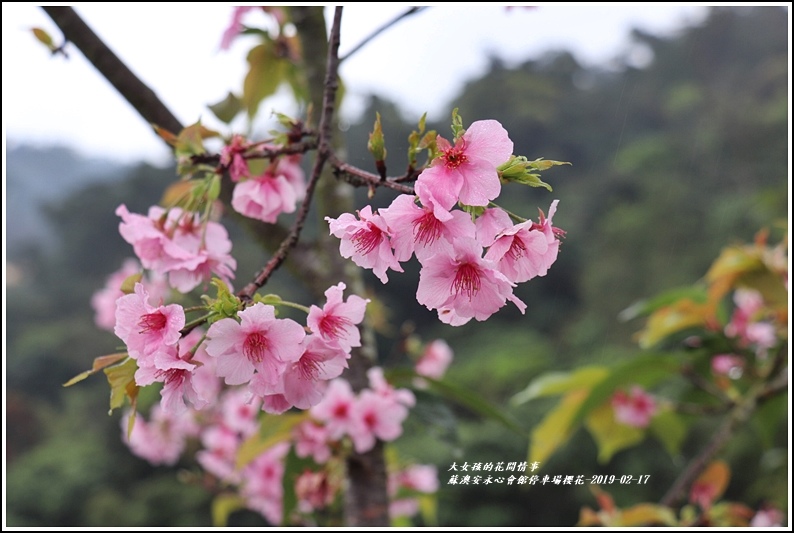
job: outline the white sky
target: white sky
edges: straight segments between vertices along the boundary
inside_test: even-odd
[[[570,49],[583,64],[605,64],[628,50],[630,28],[635,27],[667,36],[685,24],[697,23],[707,14],[704,6],[668,4],[547,4],[535,9],[506,9],[501,6],[456,3],[436,6],[400,22],[344,63],[341,71],[350,99],[345,110],[350,114],[361,105],[361,96],[374,92],[399,103],[407,115],[428,112],[431,119],[448,115],[462,83],[485,72],[491,54],[502,58],[509,64],[519,63],[553,49]],[[3,131],[8,142],[65,143],[89,155],[101,155],[130,162],[141,159],[164,163],[169,154],[149,128],[72,45],[69,60],[53,56],[31,36],[30,27],[42,27],[60,43],[60,31],[36,4],[3,2]],[[185,125],[200,119],[209,126],[224,129],[204,106],[222,99],[229,90],[239,92],[245,72],[245,54],[256,38],[240,37],[228,52],[219,51],[220,38],[231,17],[231,4],[219,3],[77,3],[73,7],[139,77],[149,84]],[[344,9],[341,55],[376,28],[407,8],[404,4],[354,4]],[[244,20],[254,25],[260,14],[256,12]],[[275,103],[265,101],[262,110],[269,111]]]

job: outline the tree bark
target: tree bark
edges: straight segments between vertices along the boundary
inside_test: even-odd
[[[347,460],[347,477],[345,500],[346,525],[353,527],[383,527],[389,525],[388,500],[386,489],[387,476],[382,443],[378,442],[374,449],[364,454],[352,453]],[[311,98],[316,110],[317,103],[322,101],[328,52],[328,40],[324,15],[322,7],[293,7],[291,13],[301,39]],[[318,240],[318,255],[326,267],[321,286],[326,288],[343,280],[350,292],[361,295],[365,293],[361,270],[350,261],[341,258],[336,239],[322,238]],[[318,184],[317,193],[317,212],[323,228],[326,215],[335,218],[342,213],[354,211],[353,187],[335,178],[326,167],[326,174]],[[366,371],[376,362],[377,356],[373,332],[366,322],[361,326],[362,347],[353,350],[348,370],[343,374],[356,392],[368,386]],[[343,147],[338,135],[334,135],[334,152],[341,153]],[[333,132],[338,132],[336,119],[330,124]]]

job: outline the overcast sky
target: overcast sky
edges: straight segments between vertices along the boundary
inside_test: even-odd
[[[535,9],[515,9],[483,4],[447,4],[427,9],[391,28],[343,64],[341,72],[350,98],[345,111],[351,116],[360,106],[363,95],[374,92],[399,103],[408,116],[428,112],[431,119],[449,115],[452,100],[465,81],[482,74],[494,54],[513,65],[555,49],[571,50],[582,63],[608,65],[611,60],[629,52],[629,32],[633,27],[668,36],[684,25],[699,23],[706,14],[706,8],[694,5],[658,4],[565,4],[542,5]],[[38,6],[25,3],[3,3],[3,139],[39,143],[65,143],[88,155],[102,155],[126,161],[144,159],[163,163],[169,155],[148,127],[72,46],[69,60],[53,56],[31,36],[30,27],[42,27],[60,42],[60,32]],[[245,55],[255,38],[242,36],[228,51],[219,51],[220,38],[231,17],[231,3],[179,4],[77,3],[74,8],[99,35],[152,88],[186,125],[201,118],[208,126],[219,127],[205,106],[223,98],[228,91],[239,91],[245,71]],[[345,54],[370,32],[408,7],[400,4],[357,4],[344,8],[341,53]],[[245,20],[254,26],[260,14],[256,12]],[[265,102],[265,112],[279,104]]]

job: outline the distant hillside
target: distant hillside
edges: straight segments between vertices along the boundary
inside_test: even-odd
[[[7,251],[11,259],[24,248],[51,244],[52,233],[47,221],[40,213],[44,205],[54,203],[86,185],[99,182],[121,181],[127,174],[131,167],[106,159],[85,157],[64,146],[36,147],[15,143],[9,139],[6,155]]]

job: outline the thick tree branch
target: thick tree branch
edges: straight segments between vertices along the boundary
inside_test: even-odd
[[[62,31],[66,40],[71,41],[97,69],[119,92],[149,124],[155,124],[173,133],[177,133],[183,129],[183,125],[160,100],[154,92],[136,76],[92,30],[70,6],[43,6],[42,8]]]

